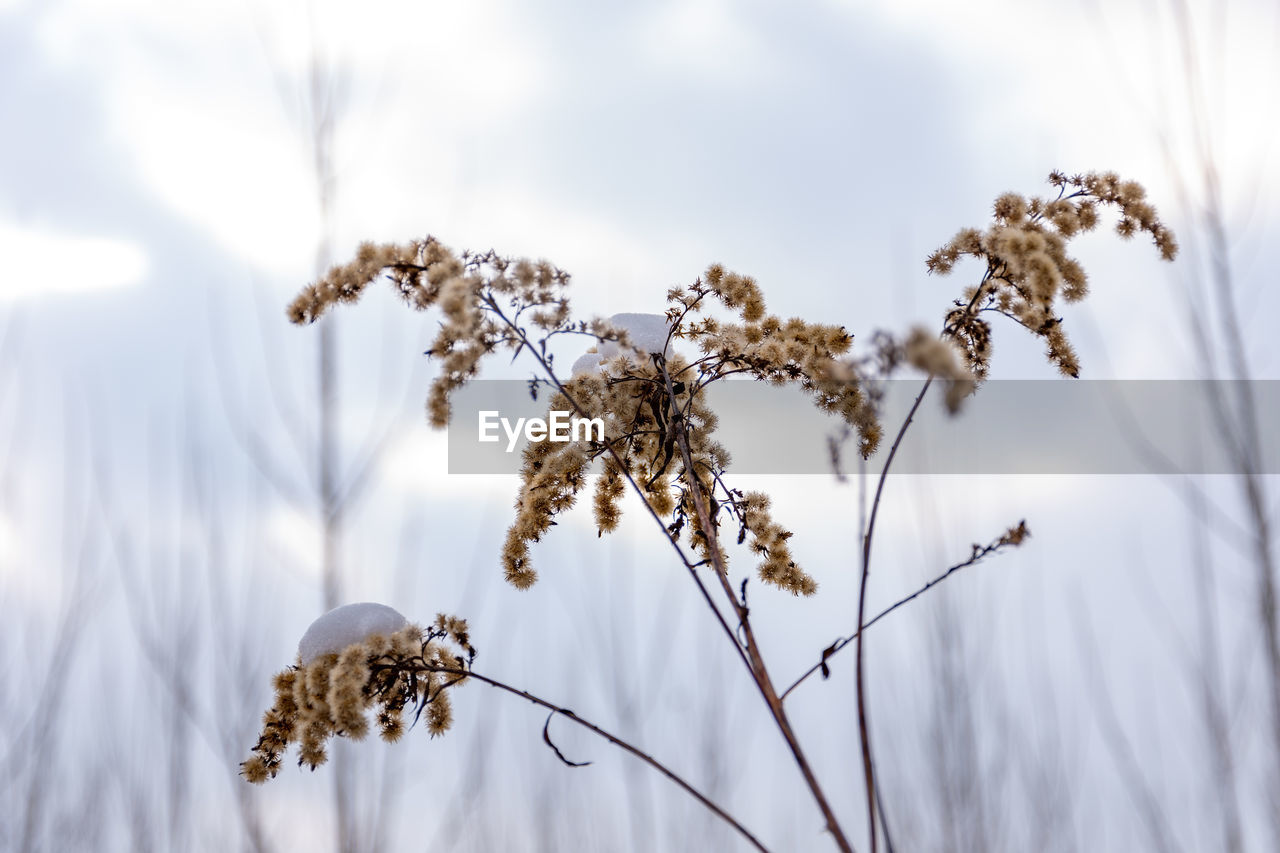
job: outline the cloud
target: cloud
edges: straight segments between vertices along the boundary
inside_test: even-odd
[[[740,86],[759,78],[766,69],[777,66],[767,45],[735,12],[734,5],[726,0],[679,0],[665,4],[638,32],[641,49],[656,66],[681,71],[688,78]]]
[[[6,514],[0,514],[0,578],[19,562],[22,551],[17,528]]]
[[[141,183],[164,204],[255,269],[292,278],[308,271],[321,230],[305,103],[313,55],[333,80],[337,107],[333,156],[341,197],[366,178],[365,161],[383,159],[382,135],[413,139],[410,157],[438,164],[473,134],[507,124],[534,104],[547,79],[548,61],[524,38],[503,0],[458,4],[375,3],[372,7],[327,2],[282,13],[236,4],[199,4],[189,13],[173,14],[169,5],[148,0],[129,0],[127,15],[104,12],[94,4],[71,2],[40,19],[38,31],[40,45],[51,63],[77,75],[91,68],[111,139],[127,151]],[[355,209],[344,196],[338,208]],[[389,184],[393,198],[403,184]]]
[[[318,578],[322,570],[322,557],[323,529],[317,519],[289,505],[281,504],[271,508],[266,517],[266,535],[273,554],[284,557],[292,567],[299,569],[305,576]]]
[[[418,425],[400,432],[378,464],[379,489],[391,491],[408,499],[440,500],[456,506],[460,502],[477,505],[493,500],[508,501],[518,487],[515,478],[507,475],[478,475],[448,474],[448,450],[447,433]]]
[[[49,228],[0,222],[0,257],[5,258],[5,267],[0,279],[0,301],[16,300],[54,293],[68,293],[107,290],[137,284],[147,272],[149,265],[147,256],[137,244],[123,239],[63,233]]]
[[[297,273],[298,259],[313,255],[319,221],[306,151],[278,117],[253,105],[211,96],[196,102],[158,78],[142,97],[130,98],[112,111],[120,135],[127,136],[134,163],[149,189],[173,210],[211,235],[219,244],[257,267],[281,274]]]

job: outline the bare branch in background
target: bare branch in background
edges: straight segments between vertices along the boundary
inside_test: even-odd
[[[1171,829],[1168,817],[1143,769],[1126,734],[1115,709],[1110,688],[1107,684],[1091,624],[1085,616],[1087,612],[1082,603],[1078,600],[1073,610],[1082,617],[1077,624],[1081,672],[1090,680],[1089,694],[1099,729],[1136,811],[1140,817],[1152,850],[1162,853],[1174,853],[1183,849],[1176,841]]]

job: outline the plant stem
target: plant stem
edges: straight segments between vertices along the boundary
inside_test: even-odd
[[[657,357],[673,409],[673,428],[679,443],[699,520],[706,534],[713,567],[725,593],[737,615],[746,641],[744,648],[697,574],[693,561],[689,559],[645,497],[642,489],[632,476],[617,450],[607,442],[605,447],[632,488],[639,496],[648,513],[662,529],[665,537],[676,551],[715,617],[754,680],[800,769],[824,817],[828,828],[842,853],[853,853],[853,847],[848,841],[800,745],[770,678],[752,631],[745,607],[739,603],[728,583],[726,566],[701,493],[696,483],[683,420],[675,396],[670,376],[661,357]],[[522,346],[534,356],[551,382],[580,416],[588,416],[580,404],[569,394],[537,347],[532,345],[524,331],[508,316],[491,296],[485,296],[484,303],[518,338]]]
[[[857,612],[856,657],[856,686],[858,721],[866,791],[871,853],[876,853],[877,847],[876,812],[876,796],[874,764],[870,740],[864,677],[863,632],[868,581],[870,573],[870,560],[873,535],[885,483],[891,467],[902,440],[933,381],[931,374],[924,383],[895,438],[879,478],[863,542],[862,563]]]
[[[789,694],[812,675],[820,670],[829,659],[852,643],[861,631],[869,628],[899,608],[913,601],[960,570],[980,562],[987,556],[1000,550],[1005,545],[998,540],[977,551],[970,558],[951,566],[945,571],[911,593],[892,604],[867,621],[849,637],[839,638],[828,649],[823,652],[821,660],[801,675],[781,694],[780,699],[785,701]]]
[[[525,699],[553,713],[566,718],[638,758],[665,776],[709,810],[731,826],[758,851],[769,852],[762,842],[731,815],[672,770],[646,752],[581,717],[571,710],[548,701],[528,692],[512,686],[493,678],[468,670],[435,666],[428,664],[421,668],[427,671],[473,679]]]
[[[826,822],[827,828],[843,853],[853,853],[853,848],[847,839],[799,742],[773,685],[752,629],[747,608],[735,595],[728,581],[727,570],[714,525],[706,505],[699,480],[695,474],[684,419],[677,400],[670,375],[661,356],[653,356],[661,371],[672,408],[671,425],[681,452],[685,471],[685,477],[703,533],[706,538],[708,553],[725,594],[735,610],[744,638],[752,676],[792,754]]]
[[[734,646],[744,665],[750,669],[750,664],[741,645],[697,573],[695,562],[686,555],[678,542],[668,531],[666,525],[650,504],[638,482],[634,478],[624,460],[611,443],[605,442],[605,448],[630,486],[639,497],[647,513],[662,531],[665,539],[669,542],[700,592],[706,604],[712,611],[726,636]],[[579,416],[590,417],[588,413],[568,391],[556,376],[550,364],[537,347],[533,346],[523,329],[505,315],[497,301],[490,296],[486,296],[483,303],[521,340],[521,345],[531,353],[555,388],[569,403]]]

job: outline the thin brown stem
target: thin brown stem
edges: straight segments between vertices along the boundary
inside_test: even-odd
[[[824,817],[828,828],[842,853],[853,853],[853,847],[848,841],[801,747],[770,678],[751,629],[746,609],[736,598],[727,580],[727,569],[702,494],[697,485],[683,420],[671,380],[661,356],[657,356],[672,404],[674,429],[689,477],[691,494],[700,523],[707,538],[709,558],[725,594],[738,617],[746,643],[740,643],[696,571],[694,562],[690,560],[646,498],[638,482],[632,477],[617,450],[607,442],[605,447],[632,488],[640,497],[648,513],[661,528],[700,591],[705,601],[751,675],[782,734]],[[529,341],[526,332],[512,319],[507,316],[495,299],[487,295],[482,298],[486,307],[515,335],[520,346],[531,353],[557,391],[562,394],[578,415],[586,417],[587,413],[560,382],[542,352]]]
[[[913,601],[964,568],[977,564],[984,558],[1011,543],[998,540],[978,550],[969,558],[950,567],[944,572],[911,593],[881,611],[848,637],[839,638],[823,652],[820,661],[801,675],[781,694],[780,699],[785,701],[789,694],[816,672],[823,670],[830,658],[841,651],[856,639],[861,630],[869,628],[899,608]]]
[[[527,700],[588,730],[639,759],[662,774],[695,799],[702,805],[732,827],[757,850],[769,853],[761,841],[730,814],[666,765],[656,759],[650,754],[578,715],[573,711],[498,680],[466,669],[439,666],[425,662],[416,667],[422,671],[457,676],[457,681],[473,679]]]
[[[639,497],[648,514],[660,528],[702,595],[704,601],[712,611],[726,636],[730,639],[745,666],[751,667],[744,650],[695,569],[704,562],[691,560],[667,529],[666,525],[650,504],[638,482],[633,477],[621,456],[611,443],[605,442],[605,448],[630,486]],[[530,342],[524,330],[507,317],[493,297],[485,296],[484,303],[496,316],[516,334],[521,346],[531,353],[555,388],[569,403],[579,416],[589,417],[588,413],[572,396],[559,380],[542,352]]]
[[[934,377],[930,375],[924,383],[894,440],[878,481],[863,541],[861,576],[859,587],[856,644],[856,689],[859,735],[860,739],[866,792],[871,853],[877,851],[876,802],[874,764],[870,739],[864,678],[863,631],[873,535],[885,483],[903,438],[931,385]]]
[[[773,685],[750,623],[748,607],[736,597],[728,580],[727,568],[714,525],[701,490],[701,484],[694,472],[694,465],[688,443],[685,421],[679,407],[670,375],[661,356],[655,356],[654,360],[661,371],[673,412],[671,425],[681,452],[690,493],[707,545],[707,551],[723,591],[735,610],[743,636],[753,678],[792,754],[826,822],[826,827],[842,852],[849,853],[853,850],[802,748]]]

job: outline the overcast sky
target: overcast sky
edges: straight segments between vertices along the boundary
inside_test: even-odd
[[[1187,221],[1167,155],[1189,150],[1181,64],[1168,15],[1140,4],[980,3],[734,3],[721,0],[637,4],[525,3],[94,3],[6,1],[0,9],[1,111],[5,118],[0,177],[0,311],[11,323],[8,345],[31,441],[52,437],[54,422],[89,420],[125,458],[145,449],[144,424],[221,418],[228,379],[263,418],[265,360],[292,363],[296,396],[305,400],[315,335],[283,325],[281,306],[313,275],[319,226],[303,99],[313,55],[332,69],[341,93],[336,132],[336,259],[362,239],[405,240],[431,233],[453,246],[545,257],[573,273],[579,312],[660,311],[666,288],[692,280],[713,260],[758,277],[774,311],[834,319],[865,339],[876,329],[936,322],[971,270],[941,280],[924,275],[923,257],[962,226],[983,224],[992,198],[1003,190],[1039,191],[1048,170],[1114,169],[1142,181],[1175,226]],[[1275,228],[1275,111],[1270,106],[1278,25],[1269,3],[1234,4],[1228,16],[1192,9],[1206,68],[1205,97],[1219,150],[1248,338],[1261,376],[1280,374],[1264,319],[1274,305]],[[1088,377],[1194,377],[1177,287],[1197,270],[1194,251],[1176,269],[1160,264],[1149,247],[1100,235],[1080,241],[1078,253],[1093,277],[1092,297],[1066,313]],[[418,369],[429,328],[377,291],[355,312],[342,359],[350,418],[375,417],[389,402],[365,390],[383,365]],[[995,377],[1053,377],[1036,344],[1012,328],[997,328]],[[406,453],[438,442],[420,433],[407,438]]]
[[[573,273],[575,306],[583,315],[663,311],[663,294],[716,262],[758,278],[773,311],[841,323],[865,341],[875,329],[936,324],[972,269],[941,279],[925,276],[924,257],[962,226],[982,226],[1001,191],[1044,192],[1046,173],[1114,169],[1141,182],[1180,234],[1194,215],[1175,178],[1191,149],[1182,64],[1168,13],[1141,2],[735,2],[731,0],[298,3],[0,0],[0,434],[17,452],[0,506],[0,576],[35,610],[59,534],[41,524],[79,468],[101,468],[124,512],[143,510],[165,474],[156,448],[181,456],[184,424],[199,423],[198,465],[254,474],[230,432],[246,423],[286,432],[270,398],[310,399],[316,331],[286,327],[283,306],[313,275],[320,226],[302,95],[313,56],[333,70],[341,92],[336,129],[336,261],[362,240],[408,240],[432,233],[451,246],[546,258]],[[1277,192],[1275,81],[1280,79],[1280,14],[1261,0],[1218,12],[1192,4],[1214,147],[1224,164],[1223,187],[1250,350],[1259,376],[1280,378],[1280,351],[1274,346]],[[343,441],[354,454],[373,424],[399,416],[396,437],[369,490],[375,507],[431,507],[438,525],[469,524],[461,554],[502,531],[513,481],[444,477],[442,437],[428,434],[420,414],[430,368],[420,362],[435,319],[409,315],[387,290],[374,290],[342,320]],[[903,481],[902,503],[887,516],[884,540],[917,558],[944,559],[1026,515],[1037,538],[1025,559],[1035,568],[1089,562],[1076,531],[1124,516],[1153,564],[1169,555],[1158,518],[1180,507],[1164,487],[1134,478],[989,479],[924,488]],[[1170,268],[1147,243],[1097,235],[1077,244],[1094,286],[1088,302],[1065,311],[1089,378],[1195,378],[1178,288],[1198,275],[1195,251]],[[260,512],[297,589],[312,581],[314,521],[268,489]],[[775,482],[781,503],[803,513],[813,555],[840,551],[849,502],[827,503],[828,484]],[[1053,378],[1037,346],[1011,326],[996,328],[996,376]],[[794,642],[820,649],[837,630],[831,621]],[[885,600],[928,572],[920,567],[876,591]],[[556,534],[594,537],[585,513]],[[286,654],[305,605],[272,647]],[[434,585],[443,598],[462,595],[462,579]],[[352,586],[366,596],[390,586],[386,579]],[[839,597],[847,580],[819,577]],[[476,547],[477,570],[498,573]]]

